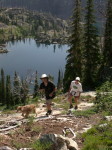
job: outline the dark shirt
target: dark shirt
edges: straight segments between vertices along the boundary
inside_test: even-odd
[[[48,81],[48,83],[46,87],[44,83],[42,83],[40,84],[40,89],[44,89],[45,90],[45,96],[46,96],[46,98],[48,100],[48,99],[53,99],[55,97],[55,91],[54,90],[55,89],[55,85],[52,82]],[[51,97],[48,95],[51,94],[53,92],[53,96]],[[54,92],[53,91],[54,91]]]

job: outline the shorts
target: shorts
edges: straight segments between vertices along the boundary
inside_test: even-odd
[[[70,92],[70,95],[75,96],[73,97],[79,98],[80,96],[79,97],[79,92],[75,92],[74,91]]]

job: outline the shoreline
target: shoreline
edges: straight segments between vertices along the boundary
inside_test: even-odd
[[[6,53],[10,52],[6,49],[7,50],[2,49],[0,49],[0,54]]]
[[[0,44],[0,54],[6,53],[10,52],[6,49],[6,44]]]

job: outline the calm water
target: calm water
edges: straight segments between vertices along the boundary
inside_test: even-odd
[[[65,51],[69,48],[67,45],[63,45],[61,46],[57,44],[58,45],[50,44],[52,45],[48,45],[36,43],[36,41],[32,39],[27,39],[23,41],[8,42],[7,45],[7,49],[11,51],[10,52],[6,54],[0,54],[0,69],[3,68],[6,74],[12,75],[10,76],[13,77],[15,71],[18,72],[21,77],[25,77],[27,75],[32,75],[37,69],[38,75],[39,77],[44,73],[52,75],[54,78],[54,82],[57,83],[58,73],[59,69],[61,69],[64,73],[65,68],[67,52]]]

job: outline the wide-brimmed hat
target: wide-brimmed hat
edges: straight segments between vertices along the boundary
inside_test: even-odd
[[[42,74],[40,78],[40,79],[47,78],[49,77],[45,74]]]
[[[76,77],[76,79],[74,79],[80,81],[80,77]]]

